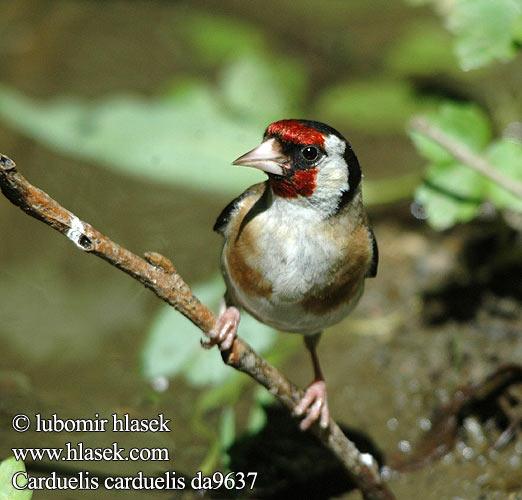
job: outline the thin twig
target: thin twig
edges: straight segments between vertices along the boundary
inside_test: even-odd
[[[167,302],[191,321],[207,336],[213,330],[216,320],[214,314],[193,295],[190,289],[167,258],[157,253],[146,253],[144,259],[118,245],[64,208],[44,192],[33,186],[17,171],[15,163],[4,155],[0,155],[0,187],[4,195],[14,204],[30,215],[42,221],[66,236],[81,250],[96,255],[128,274],[153,291],[158,297]],[[394,496],[380,477],[374,462],[370,464],[351,441],[347,439],[337,424],[331,419],[327,430],[321,430],[317,424],[310,429],[334,454],[342,463],[357,485],[365,500],[394,500]],[[221,354],[225,363],[247,374],[263,386],[292,412],[304,394],[274,367],[268,363],[240,338],[236,338],[232,348]]]
[[[494,182],[509,192],[522,199],[522,184],[514,179],[507,177],[493,165],[483,156],[473,152],[452,138],[439,128],[428,121],[428,119],[422,116],[418,116],[413,118],[410,122],[410,128],[428,137],[444,148],[460,162],[466,165]]]

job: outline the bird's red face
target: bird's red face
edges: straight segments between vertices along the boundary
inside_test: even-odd
[[[258,168],[268,173],[271,187],[276,195],[287,198],[308,197],[312,195],[316,188],[319,165],[326,155],[325,145],[328,129],[319,130],[317,122],[292,119],[274,122],[267,129],[264,135],[264,141],[256,148],[237,159],[232,163]]]

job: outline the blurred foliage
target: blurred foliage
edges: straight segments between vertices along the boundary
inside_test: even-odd
[[[431,3],[444,18],[446,26],[456,36],[454,48],[462,69],[466,71],[482,67],[496,61],[509,61],[515,56],[522,43],[522,0],[407,0],[414,5],[418,5]]]
[[[28,98],[11,89],[0,87],[0,115],[18,129],[60,151],[85,159],[95,161],[126,174],[135,176],[159,183],[164,182],[206,190],[214,193],[218,190],[229,195],[236,194],[248,184],[261,181],[262,176],[253,169],[225,167],[230,163],[231,152],[239,157],[247,144],[255,145],[259,140],[261,127],[248,119],[241,120],[225,112],[219,102],[221,97],[216,90],[199,83],[189,89],[183,84],[178,92],[174,89],[169,95],[152,100],[129,95],[110,97],[95,103],[74,98],[53,100],[44,104]]]
[[[424,183],[415,190],[415,198],[423,207],[429,223],[436,229],[446,229],[459,222],[468,222],[476,216],[485,202],[489,201],[498,209],[508,209],[522,211],[522,200],[470,168],[456,161],[450,153],[429,139],[416,132],[409,132],[419,152],[428,160]],[[507,61],[515,56],[522,40],[522,0],[459,0],[452,2],[432,1],[444,15],[447,26],[456,36],[455,48],[462,70],[471,70],[496,61]],[[490,117],[475,104],[456,104],[447,99],[436,112],[427,113],[431,122],[462,145],[474,152],[485,156],[495,168],[513,180],[522,180],[522,144],[519,138],[508,138],[492,141],[493,127]],[[428,59],[430,51],[426,43],[425,58],[421,57],[422,44],[417,46],[418,59]],[[399,67],[400,55],[393,53],[393,67]],[[442,55],[431,49],[440,65]],[[500,85],[495,91],[502,92]],[[429,69],[423,66],[420,71]]]
[[[251,24],[215,14],[210,15],[204,12],[193,13],[185,27],[186,34],[201,61],[213,64],[220,64],[231,61],[239,57],[267,52],[267,45],[263,33]]]
[[[522,143],[509,139],[494,141],[487,149],[487,155],[492,163],[497,166],[506,176],[522,181]],[[506,191],[499,186],[493,183],[489,183],[489,189],[488,196],[495,204],[499,209],[508,208],[522,212],[522,200],[514,195]]]
[[[433,99],[421,98],[416,96],[411,85],[403,81],[380,78],[372,78],[364,80],[355,80],[325,89],[318,98],[317,108],[326,116],[326,121],[335,123],[340,121],[348,124],[351,128],[373,133],[382,133],[391,132],[401,129],[409,116],[418,111],[433,109]]]
[[[12,484],[13,476],[18,472],[24,472],[26,471],[24,463],[21,461],[17,461],[13,456],[0,462],[0,500],[30,500],[32,496],[32,490],[23,489],[23,490],[16,489]],[[17,481],[18,486],[23,487],[28,482],[23,478],[19,478],[18,483]]]
[[[495,183],[468,167],[456,161],[451,154],[428,138],[417,132],[410,132],[413,141],[421,153],[429,162],[425,176],[425,183],[417,188],[415,195],[417,201],[423,206],[429,221],[435,229],[445,229],[459,222],[466,222],[472,219],[486,200],[491,200],[498,209],[508,208],[522,211],[522,200],[500,187]],[[437,126],[448,135],[475,153],[484,154],[496,168],[509,177],[522,180],[522,144],[512,139],[502,139],[491,142],[492,135],[491,126],[487,116],[476,105],[448,104],[442,106],[438,112],[430,115],[430,122]]]
[[[191,385],[198,387],[211,385],[216,386],[222,386],[224,381],[238,374],[223,364],[219,349],[203,350],[196,339],[202,335],[198,328],[169,306],[164,306],[159,311],[152,323],[142,354],[142,364],[144,376],[148,379],[152,380],[158,377],[183,376]],[[258,352],[265,352],[273,343],[275,339],[275,331],[271,328],[260,323],[251,316],[243,314],[239,327],[239,335],[244,339]],[[221,276],[217,276],[202,285],[192,287],[195,294],[204,304],[214,310],[218,310],[220,300],[226,290]]]
[[[263,127],[282,116],[294,116],[303,100],[306,88],[307,78],[302,66],[294,60],[277,60],[269,61],[254,56],[238,60],[225,67],[220,82],[220,88],[225,102],[231,112],[246,119],[251,118],[257,124],[263,123]]]
[[[264,409],[267,406],[274,404],[276,398],[261,386],[257,386],[255,390],[254,399],[255,404],[251,407],[247,425],[248,433],[254,434],[260,431],[266,425],[266,413]]]
[[[468,70],[478,68],[495,61],[508,61],[514,57],[522,40],[522,0],[462,0],[449,9],[446,20],[449,28],[457,37],[455,45],[455,50],[463,70]]]
[[[153,382],[157,378],[181,376],[192,386],[207,389],[197,398],[195,411],[192,418],[192,426],[195,433],[208,439],[210,447],[199,469],[209,472],[215,469],[217,462],[221,462],[225,467],[228,462],[227,450],[235,439],[235,419],[236,405],[251,380],[226,366],[223,362],[218,349],[204,350],[196,340],[201,334],[198,328],[170,307],[163,306],[152,323],[142,354],[142,369],[145,377]],[[238,334],[258,352],[265,353],[273,346],[276,339],[275,331],[269,327],[260,323],[249,315],[242,314]],[[261,406],[273,402],[273,397],[263,387],[256,387],[247,423],[248,432],[254,432],[264,425],[266,418]],[[210,281],[193,287],[194,294],[204,303],[216,311],[224,290],[222,278],[217,276]],[[221,418],[218,430],[208,418],[208,413],[220,410]],[[288,344],[292,345],[292,352],[295,348],[296,342],[288,342],[277,347],[278,354],[284,357],[289,353]],[[273,357],[269,353],[264,356],[271,362]]]
[[[484,147],[491,137],[492,132],[488,117],[485,114],[478,106],[467,104],[461,104],[449,103],[442,106],[438,112],[430,115],[430,121],[433,122],[447,134],[457,138],[469,148],[478,151]],[[445,149],[424,136],[415,133],[411,135],[415,144],[424,156],[436,162],[443,163],[452,162],[453,156]]]
[[[224,409],[222,415],[220,429],[220,447],[223,452],[224,458],[222,461],[224,466],[228,468],[229,464],[229,458],[225,451],[233,444],[236,437],[235,414],[233,406],[229,406]]]
[[[202,335],[198,328],[169,306],[162,306],[151,325],[142,353],[142,370],[145,377],[153,383],[157,378],[181,376],[193,387],[205,387],[206,391],[198,398],[192,424],[196,434],[207,437],[211,444],[208,452],[200,468],[209,472],[213,470],[219,460],[226,466],[227,460],[226,451],[234,440],[235,405],[241,396],[250,379],[231,369],[223,363],[220,352],[217,348],[209,350],[202,349],[196,339]],[[238,334],[258,352],[265,353],[274,343],[277,333],[271,328],[262,324],[247,314],[242,314]],[[209,281],[193,287],[194,294],[210,308],[217,311],[225,290],[221,276],[216,276]],[[268,396],[262,397],[256,392],[247,427],[256,430],[265,422],[260,405],[273,398],[261,388]],[[208,413],[221,407],[221,424],[217,433],[207,418]]]
[[[427,76],[441,74],[458,75],[459,71],[458,62],[451,49],[452,39],[450,34],[444,30],[436,22],[419,21],[409,26],[399,39],[394,41],[385,54],[385,65],[392,73],[402,77],[417,76]]]

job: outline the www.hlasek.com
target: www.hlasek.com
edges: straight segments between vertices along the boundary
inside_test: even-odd
[[[34,477],[24,471],[14,473],[11,482],[13,487],[18,490],[95,490],[101,488],[109,490],[181,490],[188,487],[195,490],[216,489],[253,489],[257,476],[257,472],[231,472],[227,474],[216,472],[209,476],[205,476],[199,471],[192,479],[179,476],[173,471],[168,471],[159,476],[145,476],[141,470],[135,476],[111,476],[100,478],[87,471],[81,471],[72,476],[60,477],[55,471],[46,477]],[[15,415],[12,420],[12,428],[18,432],[25,432],[33,426],[34,432],[63,432],[67,433],[78,432],[170,432],[169,421],[161,413],[155,419],[135,419],[126,414],[112,414],[110,419],[101,418],[97,412],[92,419],[61,419],[56,413],[46,418],[37,413],[33,419],[24,414]],[[127,450],[114,442],[106,448],[94,448],[85,446],[83,442],[75,442],[67,441],[62,448],[12,448],[15,459],[23,461],[29,460],[36,461],[44,460],[72,462],[79,461],[170,461],[169,448],[132,448]]]

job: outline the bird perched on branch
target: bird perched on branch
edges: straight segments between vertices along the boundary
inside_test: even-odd
[[[279,330],[303,334],[306,346],[312,357],[314,378],[295,410],[296,415],[306,414],[300,425],[304,430],[318,419],[323,428],[328,427],[329,415],[325,383],[316,350],[322,330],[341,321],[355,306],[363,291],[365,278],[376,276],[378,260],[377,244],[364,209],[361,190],[361,171],[357,158],[346,139],[334,129],[320,122],[292,119],[274,122],[266,129],[262,143],[256,148],[235,160],[233,164],[258,168],[268,174],[268,180],[250,187],[227,206],[219,216],[213,229],[225,237],[221,265],[227,288],[217,324],[206,347],[218,344],[221,350],[231,349],[236,336],[240,315],[238,307],[243,308],[260,321]]]

